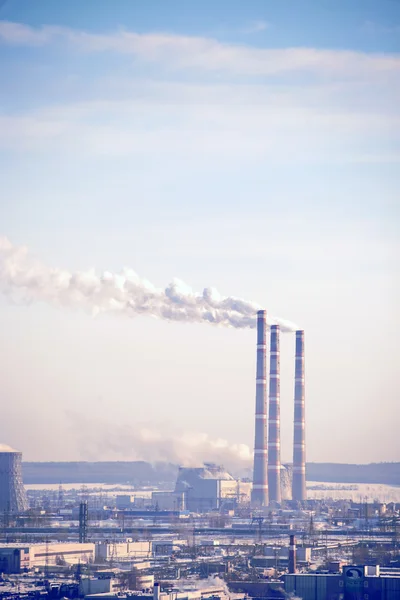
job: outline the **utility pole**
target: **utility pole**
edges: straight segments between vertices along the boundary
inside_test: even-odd
[[[48,576],[49,556],[49,540],[48,536],[46,536],[45,549],[45,577],[47,580]]]
[[[80,503],[79,508],[79,543],[86,543],[87,541],[88,518],[88,505],[86,501]]]
[[[258,524],[258,540],[260,544],[262,540],[262,525],[264,521],[264,517],[260,516],[256,516],[252,518],[252,526],[254,523]]]
[[[60,482],[58,490],[58,502],[57,500],[58,508],[59,510],[63,508],[64,500],[64,492],[63,487],[61,482]]]
[[[313,516],[312,512],[310,516],[309,531],[309,536],[311,544],[314,545],[314,523]]]

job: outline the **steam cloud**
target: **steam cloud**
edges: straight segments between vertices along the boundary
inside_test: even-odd
[[[70,439],[74,438],[81,460],[142,460],[153,463],[160,462],[168,462],[188,467],[199,467],[205,462],[211,462],[224,465],[228,469],[246,469],[251,466],[253,456],[249,447],[245,444],[233,444],[222,438],[212,438],[207,433],[182,432],[173,430],[169,426],[169,434],[153,425],[137,424],[131,426],[125,425],[111,425],[97,417],[88,419],[82,415],[66,409],[65,415],[70,424],[71,429],[68,435]],[[80,427],[77,431],[76,423],[80,423]]]
[[[194,591],[197,589],[207,589],[211,587],[215,587],[222,588],[226,597],[229,599],[231,598],[231,594],[228,587],[227,583],[221,578],[217,575],[212,575],[207,577],[207,579],[194,580],[186,579],[181,579],[180,583],[184,589],[190,591]]]
[[[141,279],[135,272],[127,268],[116,274],[105,272],[100,276],[93,271],[71,273],[65,270],[51,268],[34,259],[26,248],[15,246],[6,238],[0,236],[0,291],[21,302],[42,301],[53,305],[84,309],[95,315],[101,313],[115,313],[132,317],[138,315],[147,315],[172,321],[201,322],[237,328],[254,328],[256,324],[256,313],[260,308],[257,304],[234,297],[223,297],[213,288],[205,288],[202,294],[194,293],[191,288],[177,278],[164,289],[159,289],[145,279]],[[294,331],[297,326],[284,320],[268,316],[268,324],[279,324],[283,331]]]
[[[6,453],[11,453],[18,452],[15,450],[11,447],[5,444],[0,444],[0,452],[3,453],[8,452]]]

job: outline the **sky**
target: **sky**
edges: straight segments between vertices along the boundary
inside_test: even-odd
[[[130,269],[162,291],[177,277],[201,296],[205,288],[216,288],[223,297],[239,297],[305,329],[307,461],[359,462],[400,461],[399,357],[400,57],[400,2],[393,0],[312,1],[228,0],[189,2],[182,0],[102,1],[2,0],[0,6],[0,234],[27,270],[29,280],[11,279],[0,259],[0,442],[22,450],[25,460],[116,460],[140,458],[191,463],[213,459],[231,464],[237,456],[250,462],[254,431],[255,373],[255,330],[196,322],[183,322],[83,305],[73,293],[67,300],[50,289],[54,273],[91,273],[91,278]],[[283,333],[281,343],[282,459],[291,461],[293,420],[294,334]],[[46,280],[32,281],[39,268],[47,272]]]

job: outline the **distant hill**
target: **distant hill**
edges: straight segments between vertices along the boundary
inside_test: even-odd
[[[178,470],[178,466],[168,463],[157,463],[153,464],[142,461],[115,461],[111,462],[23,462],[23,479],[25,484],[42,483],[78,483],[85,484],[96,483],[145,485],[168,484],[175,482]]]
[[[353,464],[327,463],[307,463],[307,480],[317,481],[352,483],[367,483],[396,485],[400,485],[400,463],[392,462],[394,463],[385,462],[387,463]]]
[[[143,461],[115,461],[111,462],[23,462],[23,476],[25,484],[44,483],[73,483],[88,484],[93,483],[147,485],[151,486],[159,484],[169,486],[175,482],[179,466],[169,463],[157,463],[153,464]],[[307,463],[307,481],[322,481],[338,483],[368,483],[396,485],[400,485],[400,463],[373,463],[364,465],[331,463]]]

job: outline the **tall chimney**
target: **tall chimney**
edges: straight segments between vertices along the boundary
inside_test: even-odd
[[[292,494],[293,499],[301,502],[306,500],[306,475],[305,442],[305,383],[304,360],[304,331],[296,331],[295,373],[294,417],[294,434],[293,457],[293,471]]]
[[[159,600],[160,598],[160,583],[156,582],[153,587],[153,600]]]
[[[252,504],[256,506],[268,506],[269,501],[268,496],[267,463],[268,465],[267,444],[267,416],[266,371],[266,310],[261,310],[257,312],[257,358],[256,381],[255,433],[254,460],[252,500]]]
[[[280,445],[280,332],[279,325],[272,325],[270,339],[270,362],[269,385],[269,400],[268,423],[268,480],[269,498],[271,502],[281,503],[280,465],[281,467]]]
[[[296,544],[295,537],[294,535],[290,535],[289,551],[288,572],[291,574],[296,573]]]

